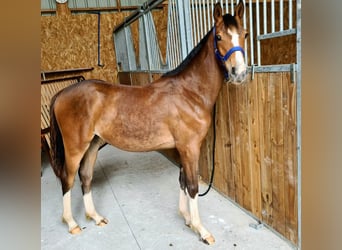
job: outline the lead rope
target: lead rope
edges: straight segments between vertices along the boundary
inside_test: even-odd
[[[212,168],[210,180],[209,185],[207,189],[204,193],[199,194],[199,196],[204,196],[210,191],[213,181],[214,174],[215,168],[215,156],[216,138],[216,103],[214,104],[213,113],[213,143],[212,160]]]

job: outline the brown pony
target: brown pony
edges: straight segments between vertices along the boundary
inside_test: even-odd
[[[214,243],[215,239],[205,228],[201,223],[198,210],[198,163],[201,144],[206,135],[211,122],[211,113],[225,76],[229,82],[239,84],[246,80],[246,67],[243,50],[246,33],[242,25],[244,6],[241,0],[235,8],[235,15],[226,14],[222,16],[222,9],[219,3],[215,5],[213,14],[215,25],[181,64],[181,65],[154,82],[141,87],[110,84],[99,80],[87,80],[66,88],[53,97],[51,104],[51,143],[54,173],[61,179],[63,198],[63,220],[67,223],[70,233],[74,234],[82,231],[73,218],[71,210],[71,191],[76,173],[78,172],[82,185],[84,203],[87,216],[95,220],[96,224],[101,226],[107,224],[108,220],[96,212],[91,193],[91,184],[94,166],[99,148],[104,142],[124,150],[131,151],[150,151],[163,149],[176,148],[181,159],[179,210],[185,220],[185,224],[191,227],[195,232],[200,234],[201,239],[208,244]]]

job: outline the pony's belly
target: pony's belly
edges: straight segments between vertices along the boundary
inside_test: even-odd
[[[175,142],[170,132],[166,130],[159,130],[149,131],[144,128],[133,130],[128,130],[121,128],[117,127],[112,133],[98,133],[98,137],[99,136],[108,143],[114,146],[123,150],[136,152],[151,151],[161,149],[171,148],[175,147]]]
[[[160,141],[162,140],[154,141],[139,141],[132,139],[127,139],[123,140],[117,139],[108,140],[107,142],[112,145],[116,147],[126,151],[139,152],[152,151],[160,149],[164,149],[173,148],[175,147],[175,144],[173,140],[171,141]]]

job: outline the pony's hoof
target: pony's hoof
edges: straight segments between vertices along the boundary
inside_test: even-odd
[[[104,226],[108,224],[108,220],[105,218],[102,219],[95,225],[100,226]]]
[[[211,235],[207,236],[209,237],[203,238],[202,239],[202,240],[205,244],[210,245],[214,244],[215,242],[215,238]]]
[[[78,226],[75,227],[69,230],[70,233],[74,235],[77,234],[81,233],[82,229]]]

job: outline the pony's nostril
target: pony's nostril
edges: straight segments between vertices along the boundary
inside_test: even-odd
[[[235,75],[235,67],[232,67],[232,75]]]

